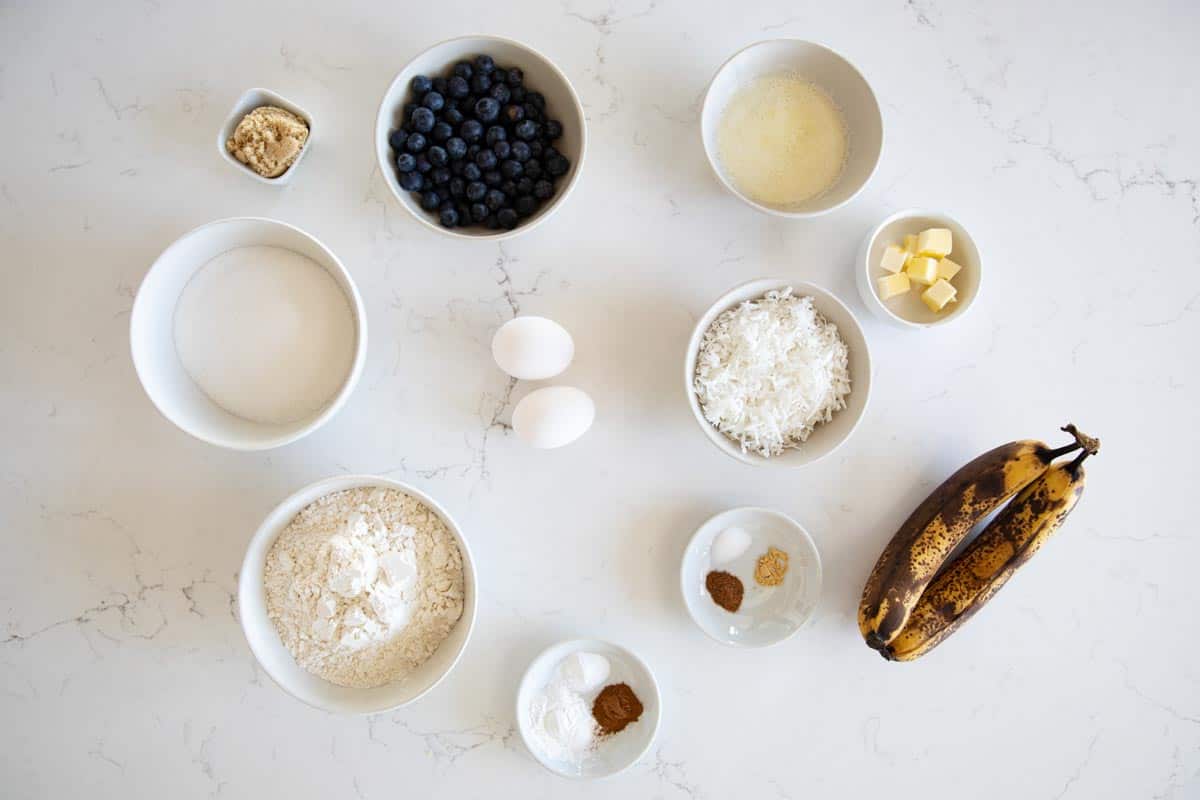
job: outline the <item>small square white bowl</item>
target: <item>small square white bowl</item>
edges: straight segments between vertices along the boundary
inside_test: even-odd
[[[259,182],[272,185],[283,185],[288,183],[301,161],[309,150],[313,139],[314,125],[312,117],[305,110],[272,91],[262,88],[250,88],[238,99],[218,134],[217,148],[223,159],[230,164],[241,173]],[[252,111],[262,106],[274,106],[285,109],[303,120],[309,128],[309,135],[293,163],[279,177],[267,178],[259,175],[228,152],[226,144],[243,118]]]

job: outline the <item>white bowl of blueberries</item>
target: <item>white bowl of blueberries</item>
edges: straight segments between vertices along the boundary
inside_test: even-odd
[[[464,36],[439,43],[422,52],[399,72],[382,99],[376,122],[376,152],[382,176],[399,202],[420,222],[447,235],[470,238],[501,239],[532,229],[562,204],[578,180],[586,150],[586,127],[582,105],[566,76],[545,56],[524,44],[494,36]]]

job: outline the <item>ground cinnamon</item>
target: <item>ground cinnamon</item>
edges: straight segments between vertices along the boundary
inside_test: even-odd
[[[706,577],[705,586],[715,603],[727,611],[736,612],[740,607],[744,594],[744,587],[740,579],[730,573],[722,571],[710,571]]]
[[[594,700],[592,712],[602,735],[617,733],[639,719],[644,709],[643,705],[631,688],[625,682],[606,686]]]

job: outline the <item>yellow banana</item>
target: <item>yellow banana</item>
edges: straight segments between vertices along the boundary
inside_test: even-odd
[[[1054,465],[1019,493],[966,549],[937,576],[921,597],[903,629],[880,653],[889,660],[909,661],[918,658],[937,646],[983,606],[1008,580],[1055,532],[1077,503],[1084,489],[1086,476],[1081,463],[1099,447],[1089,447],[1070,463]]]
[[[912,513],[882,553],[864,587],[858,618],[861,633],[869,646],[882,651],[900,633],[921,596],[951,553],[962,541],[976,523],[1043,474],[1056,457],[1082,448],[1082,435],[1070,425],[1065,429],[1075,437],[1075,443],[1052,449],[1040,441],[1022,440],[1008,443],[981,455],[950,476]]]

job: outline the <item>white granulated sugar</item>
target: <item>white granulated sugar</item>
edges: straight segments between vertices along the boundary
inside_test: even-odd
[[[804,442],[818,424],[830,421],[834,412],[844,409],[851,389],[848,365],[848,349],[835,326],[815,310],[811,297],[795,297],[788,288],[742,304],[719,315],[704,334],[697,358],[694,387],[705,418],[722,433],[741,445],[742,450],[766,457],[775,456]]]
[[[330,682],[347,687],[368,688],[403,679],[432,655],[461,617],[464,600],[464,581],[461,552],[442,519],[417,499],[394,489],[367,487],[328,494],[305,507],[280,534],[268,554],[264,575],[268,614],[286,647],[300,667]]]

